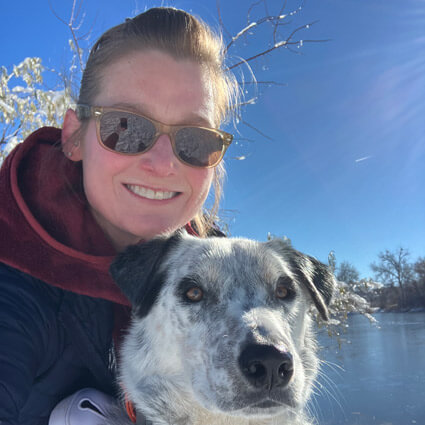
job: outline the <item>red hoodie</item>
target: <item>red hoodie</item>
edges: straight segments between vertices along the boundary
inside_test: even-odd
[[[81,164],[66,159],[60,147],[61,130],[50,127],[44,127],[30,135],[24,142],[16,147],[4,162],[0,171],[0,261],[54,286],[80,294],[106,299],[127,306],[128,302],[110,276],[108,270],[116,252],[91,214],[82,188],[81,173]]]
[[[61,130],[53,127],[44,127],[33,133],[22,143],[17,146],[5,160],[0,171],[0,261],[47,283],[53,286],[80,294],[103,299],[129,307],[129,303],[109,274],[109,267],[116,254],[113,246],[93,217],[83,190],[81,165],[66,158],[61,149]],[[191,234],[196,235],[189,222],[185,229]]]

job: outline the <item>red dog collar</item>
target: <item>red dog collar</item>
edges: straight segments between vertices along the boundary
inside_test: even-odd
[[[136,423],[136,414],[135,409],[133,404],[128,398],[127,394],[124,395],[125,407],[126,411],[129,418],[132,423]]]

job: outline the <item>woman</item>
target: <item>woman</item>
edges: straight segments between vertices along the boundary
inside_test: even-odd
[[[214,231],[211,225],[212,213],[206,218],[202,208],[211,187],[215,183],[215,212],[220,191],[221,160],[232,136],[217,129],[232,105],[236,89],[235,79],[224,68],[221,42],[206,25],[185,12],[169,8],[154,8],[107,31],[93,46],[83,75],[77,109],[67,111],[62,129],[42,128],[31,135],[9,155],[1,170],[0,200],[0,292],[0,423],[5,424],[47,424],[50,413],[57,403],[82,388],[91,387],[111,395],[115,394],[113,371],[114,346],[126,322],[128,310],[126,301],[109,276],[108,269],[115,254],[128,246],[183,227],[203,238]]]

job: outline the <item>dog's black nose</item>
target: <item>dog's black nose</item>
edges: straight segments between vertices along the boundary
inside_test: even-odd
[[[275,346],[253,344],[246,347],[242,352],[239,358],[239,366],[242,372],[253,387],[271,390],[273,387],[284,387],[289,383],[294,371],[292,355],[285,351],[279,351]]]

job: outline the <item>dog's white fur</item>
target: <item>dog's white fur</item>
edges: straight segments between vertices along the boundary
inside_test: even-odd
[[[327,315],[326,305],[329,301],[334,283],[333,277],[326,267],[314,259],[300,253],[281,240],[274,240],[264,243],[243,239],[212,238],[202,239],[180,233],[168,239],[159,238],[143,245],[133,247],[121,254],[111,269],[114,278],[133,305],[132,324],[125,338],[120,358],[120,381],[137,410],[155,425],[194,425],[303,424],[310,423],[302,411],[311,393],[318,366],[316,347],[309,311],[313,301],[323,316]],[[241,354],[249,344],[269,347],[279,353],[288,353],[293,362],[293,375],[286,385],[258,388],[250,382],[240,365]],[[192,286],[201,289],[204,297],[198,302],[191,302],[186,295]],[[277,297],[276,288],[283,283],[291,295],[286,298]]]

